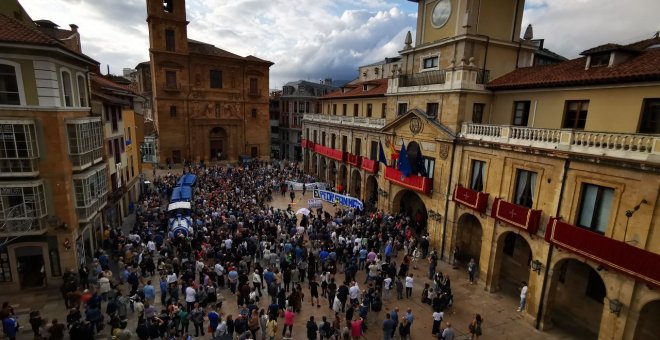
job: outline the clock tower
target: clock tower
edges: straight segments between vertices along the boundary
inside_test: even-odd
[[[401,67],[392,73],[388,87],[388,107],[396,108],[395,116],[414,109],[428,113],[429,117],[455,133],[459,131],[461,123],[472,119],[474,109],[482,113],[474,116],[484,117],[483,112],[488,112],[490,93],[486,88],[487,82],[519,68],[531,65],[534,47],[529,40],[520,38],[524,0],[409,0],[418,3],[418,13],[415,39],[409,34],[401,51],[402,59]]]

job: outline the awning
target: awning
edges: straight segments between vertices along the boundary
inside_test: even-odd
[[[488,201],[489,193],[480,192],[464,187],[460,184],[455,187],[453,195],[453,200],[457,202],[478,212],[483,213],[486,211]]]
[[[574,226],[554,218],[549,219],[544,239],[548,242],[606,266],[649,284],[660,287],[660,255],[631,245],[627,243],[604,236],[586,229]]]
[[[361,167],[363,169],[372,173],[376,173],[378,170],[378,162],[375,160],[371,160],[366,158],[362,158]]]
[[[531,234],[535,234],[537,232],[541,215],[541,210],[535,210],[505,201],[499,198],[495,198],[491,212],[491,216],[496,219],[504,222],[520,229],[527,231]]]
[[[345,161],[347,153],[339,150],[332,149],[332,148],[316,144],[314,147],[314,151],[317,153],[330,158],[340,161]]]
[[[426,177],[415,175],[411,175],[405,178],[402,173],[396,169],[391,167],[385,167],[385,178],[390,181],[403,187],[419,192],[426,194],[429,194],[432,188],[432,180]]]
[[[353,165],[357,167],[359,167],[360,164],[362,159],[362,156],[358,156],[350,153],[348,153],[346,162],[351,165]]]

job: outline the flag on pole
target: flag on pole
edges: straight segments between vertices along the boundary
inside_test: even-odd
[[[392,166],[396,167],[396,161],[398,158],[398,153],[395,148],[394,141],[387,137],[385,140],[385,144],[386,146],[389,150],[390,155],[390,159]]]
[[[407,156],[405,145],[405,142],[402,142],[402,145],[397,162],[397,167],[404,177],[408,177],[411,173],[412,172],[412,168]]]
[[[386,167],[387,165],[387,161],[383,147],[381,142],[379,140],[379,149],[378,162],[383,163]]]
[[[417,154],[415,162],[416,172],[421,176],[426,177],[428,176],[425,165],[424,160],[424,156],[423,158],[421,147],[420,147]]]

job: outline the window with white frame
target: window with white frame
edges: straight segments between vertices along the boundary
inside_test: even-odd
[[[142,158],[143,162],[154,163],[155,163],[156,159],[155,148],[155,143],[151,140],[144,139],[146,141],[142,144],[141,148]]]
[[[614,195],[614,189],[602,186],[587,183],[583,183],[581,189],[581,197],[580,208],[576,225],[604,235],[607,228]]]
[[[426,177],[432,180],[434,176],[435,160],[434,158],[424,157],[423,158],[423,162],[426,173]]]
[[[93,216],[104,205],[106,201],[105,195],[108,191],[107,180],[107,169],[104,163],[82,174],[74,175],[73,181],[76,210],[80,219],[86,220]]]
[[[537,174],[536,172],[520,169],[518,168],[516,178],[515,197],[515,201],[514,203],[528,208],[532,208],[533,204],[533,200],[535,192],[535,186],[536,182]]]
[[[34,122],[30,121],[0,121],[0,176],[18,173],[32,172],[37,171],[39,154],[37,143],[37,137]]]
[[[18,77],[17,70],[15,66],[7,64],[0,64],[0,105],[21,105]]]
[[[21,184],[8,183],[0,183],[0,220],[7,222],[8,232],[27,232],[39,227],[41,219],[48,215],[45,199],[45,192],[43,183],[39,181],[37,182]]]
[[[71,74],[67,71],[63,70],[62,72],[61,70],[62,83],[62,87],[64,99],[64,106],[69,107],[73,106],[73,87],[72,83]]]
[[[87,107],[87,89],[86,85],[85,78],[84,76],[79,74],[77,77],[77,81],[79,100],[80,107]]]
[[[83,167],[91,165],[102,158],[103,137],[102,134],[102,124],[100,119],[79,119],[67,121],[67,130],[69,145],[69,154],[74,167]]]

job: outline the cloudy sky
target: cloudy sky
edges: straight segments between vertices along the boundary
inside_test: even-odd
[[[271,88],[280,88],[285,82],[298,79],[316,80],[329,77],[348,81],[356,76],[358,66],[380,60],[387,56],[395,56],[402,47],[407,30],[414,31],[417,4],[403,0],[187,0],[188,38],[204,41],[243,56],[251,54],[276,63],[271,69]],[[649,37],[660,28],[657,15],[660,11],[660,0],[619,1],[615,0],[527,0],[522,26],[533,23],[535,38],[546,38],[545,47],[568,57],[576,57],[580,51],[607,42],[627,43]],[[133,67],[141,61],[148,60],[148,30],[146,22],[146,0],[19,0],[33,19],[48,19],[65,28],[73,22],[80,27],[83,51],[104,65],[109,64],[112,73],[119,74],[124,67]]]

